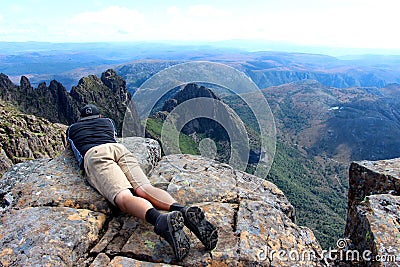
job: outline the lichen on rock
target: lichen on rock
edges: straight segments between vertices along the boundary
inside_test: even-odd
[[[178,201],[187,205],[196,205],[201,207],[210,221],[219,229],[219,240],[216,248],[210,252],[205,250],[201,243],[185,228],[191,241],[191,249],[187,257],[181,262],[176,262],[170,247],[165,241],[155,234],[151,225],[134,217],[123,214],[117,210],[92,188],[88,185],[77,164],[69,147],[58,158],[34,160],[15,165],[4,176],[0,183],[0,191],[13,200],[3,208],[1,218],[3,225],[0,229],[0,261],[3,266],[36,265],[61,266],[205,266],[293,266],[293,264],[312,266],[321,266],[317,258],[301,260],[295,262],[275,257],[263,257],[262,251],[283,250],[293,250],[300,254],[306,251],[313,251],[318,255],[322,249],[310,229],[298,226],[294,222],[294,209],[282,192],[272,183],[232,168],[228,165],[199,156],[178,154],[161,157],[159,144],[153,140],[138,137],[120,139],[138,158],[141,165],[154,185],[165,189]]]
[[[351,244],[350,248],[359,255],[358,259],[345,259],[349,262],[356,261],[363,266],[397,266],[400,261],[400,236],[399,232],[400,226],[400,158],[386,160],[353,162],[350,167],[349,174],[350,174],[347,219],[345,234]],[[363,253],[368,253],[368,258],[362,257]],[[373,259],[384,259],[376,261]]]

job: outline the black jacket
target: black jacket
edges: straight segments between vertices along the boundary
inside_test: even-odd
[[[75,123],[68,127],[67,132],[67,140],[71,145],[74,152],[75,157],[78,161],[80,166],[83,167],[83,160],[86,153],[89,149],[95,146],[107,143],[116,143],[116,131],[114,123],[111,119],[107,118],[92,118],[94,119],[82,120]]]

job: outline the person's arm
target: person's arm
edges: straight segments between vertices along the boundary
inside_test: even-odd
[[[67,140],[71,147],[74,154],[74,156],[78,162],[79,165],[82,170],[83,167],[83,157],[80,153],[76,146],[75,145],[73,141],[70,137],[70,130],[72,125],[68,127],[67,132]]]
[[[70,146],[71,145],[69,141],[69,127],[67,128],[65,134],[66,132],[66,142],[67,140],[65,148],[68,149]]]
[[[114,121],[113,120],[109,118],[109,120],[112,126],[114,133],[114,139],[117,140],[117,132]]]
[[[70,126],[69,126],[66,131],[66,137],[68,141],[69,138],[69,132]]]

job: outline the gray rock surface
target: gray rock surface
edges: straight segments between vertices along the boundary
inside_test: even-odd
[[[21,113],[17,108],[5,102],[0,99],[0,116],[1,120],[0,125],[0,176],[8,170],[12,165],[29,160],[46,157],[55,157],[63,151],[66,142],[65,133],[67,127],[64,125],[50,123],[47,119]]]
[[[106,217],[103,213],[95,212],[85,209],[79,209],[63,207],[45,207],[30,207],[18,210],[12,210],[1,217],[0,240],[1,245],[0,260],[2,266],[71,266],[77,263],[86,253],[88,249],[99,237],[99,232],[104,225]]]
[[[167,189],[173,197],[184,204],[200,206],[205,212],[207,217],[219,230],[219,240],[216,248],[211,252],[206,251],[200,242],[185,228],[191,241],[191,249],[189,255],[181,262],[175,262],[170,246],[154,233],[151,225],[136,218],[120,213],[93,189],[88,185],[77,166],[70,149],[66,149],[59,158],[35,160],[15,165],[0,181],[0,189],[3,195],[0,235],[0,263],[4,266],[31,266],[36,265],[61,266],[251,266],[321,266],[317,259],[293,260],[272,256],[271,251],[295,251],[299,254],[309,251],[320,253],[321,249],[312,232],[308,229],[294,224],[294,209],[282,192],[272,183],[234,169],[227,165],[200,156],[182,155],[172,155],[162,158],[155,166],[154,163],[161,157],[159,147],[151,140],[140,138],[127,138],[122,141],[138,158],[143,168],[151,171],[149,178],[157,186]]]
[[[345,235],[351,243],[350,249],[358,251],[361,256],[364,252],[369,253],[367,258],[360,256],[358,261],[361,266],[400,266],[400,235],[399,231],[400,227],[400,158],[387,160],[354,162],[350,165],[350,182],[348,205],[347,221]],[[372,259],[385,259],[382,261],[375,261]]]
[[[134,154],[142,168],[146,173],[149,173],[161,158],[161,151],[159,143],[154,139],[138,137],[127,137],[118,139],[118,142],[124,144],[124,146]]]

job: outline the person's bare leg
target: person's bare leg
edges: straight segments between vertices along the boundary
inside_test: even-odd
[[[146,199],[151,202],[152,205],[158,209],[162,210],[169,211],[170,207],[172,204],[178,202],[167,192],[159,188],[155,187],[150,184],[146,184],[136,188],[135,192],[138,196],[143,198]]]
[[[166,240],[171,247],[177,260],[180,261],[188,254],[190,247],[190,241],[183,230],[184,224],[184,219],[181,213],[176,211],[164,214],[160,214],[152,205],[149,201],[139,196],[140,197],[133,196],[130,190],[126,189],[117,194],[114,200],[115,204],[124,212],[147,221],[154,225],[154,232]],[[158,214],[157,219],[152,222],[146,218],[146,212]]]
[[[125,189],[118,194],[117,195],[114,200],[115,204],[117,205],[120,210],[124,212],[139,218],[145,220],[145,217],[146,213],[149,209],[153,208],[153,205],[147,200],[141,197],[137,197],[132,195],[131,191],[129,189]]]

